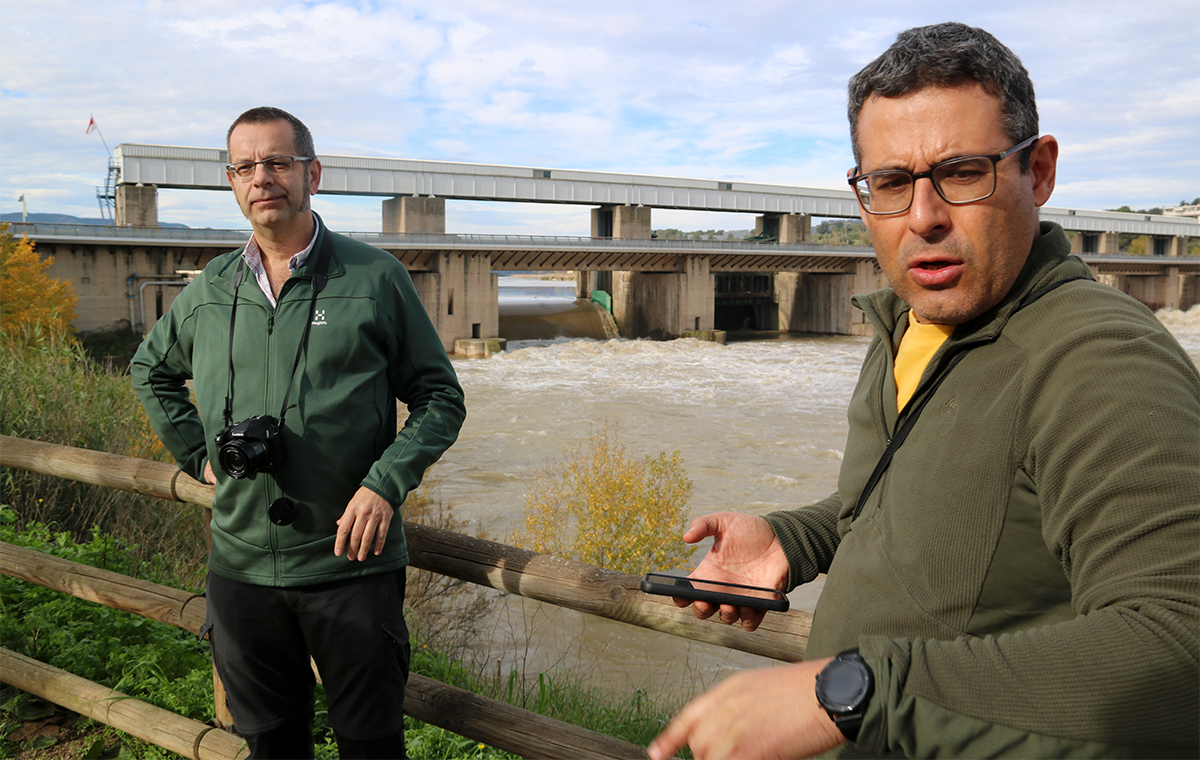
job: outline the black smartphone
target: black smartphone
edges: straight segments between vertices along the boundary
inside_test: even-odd
[[[646,593],[728,605],[781,612],[789,610],[789,601],[784,594],[774,589],[722,582],[669,574],[652,572],[646,574],[641,582],[641,590]]]

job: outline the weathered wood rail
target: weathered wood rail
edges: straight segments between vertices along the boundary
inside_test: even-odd
[[[0,647],[0,668],[4,682],[181,755],[201,760],[245,759],[250,754],[244,741],[234,735],[127,696],[116,691]]]
[[[699,641],[786,661],[802,660],[811,617],[802,611],[768,615],[760,629],[752,634],[737,628],[696,620],[689,610],[678,609],[668,599],[641,593],[639,577],[404,521],[412,566],[571,609]],[[581,757],[644,758],[644,749],[413,674],[408,685],[406,709],[416,718],[528,758]],[[204,620],[204,598],[6,544],[0,544],[0,572],[109,606],[124,609],[195,632]],[[22,469],[211,508],[215,489],[190,478],[171,465],[0,435],[0,466]]]
[[[406,689],[405,711],[415,718],[529,758],[556,758],[580,756],[607,758],[645,758],[644,749],[416,674],[411,674]],[[205,619],[206,600],[201,596],[48,555],[41,552],[0,542],[0,573],[197,633]],[[45,669],[27,668],[12,672],[4,659],[3,681],[108,724],[108,717],[121,718],[137,714],[127,711],[111,714],[105,704],[115,698],[108,689],[94,684],[78,690],[90,703],[85,710],[61,700],[60,676]],[[158,741],[116,723],[111,725],[190,757],[195,755]],[[187,724],[175,724],[165,736],[186,736]],[[21,683],[9,678],[23,676]],[[69,676],[85,685],[91,683]]]

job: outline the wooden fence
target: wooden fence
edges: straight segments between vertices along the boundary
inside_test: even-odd
[[[769,614],[755,633],[695,618],[690,610],[677,608],[668,598],[641,593],[639,577],[405,521],[404,525],[412,566],[563,607],[683,637],[786,661],[802,660],[812,616],[798,611]],[[406,689],[406,710],[412,717],[528,758],[578,757],[645,758],[644,749],[413,674]],[[204,619],[205,603],[202,597],[0,543],[0,572],[196,632]],[[197,482],[171,465],[0,435],[0,466],[27,470],[210,508],[215,488]],[[159,720],[113,714],[112,705],[137,701],[115,698],[108,688],[96,686],[106,707],[86,708],[45,686],[74,676],[47,673],[46,667],[6,651],[0,652],[3,681],[190,757],[233,757],[245,747],[235,738],[235,749],[203,724],[173,727],[169,735],[144,736],[133,728],[159,725]]]

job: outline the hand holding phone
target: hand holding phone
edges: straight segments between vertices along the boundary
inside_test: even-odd
[[[641,583],[641,590],[646,593],[707,602],[714,604],[783,612],[789,609],[789,601],[783,593],[774,589],[681,576],[665,573],[650,572],[646,574]]]

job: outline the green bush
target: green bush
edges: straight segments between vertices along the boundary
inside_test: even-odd
[[[7,576],[0,576],[0,646],[202,722],[212,717],[212,687],[207,646],[193,634],[135,614],[106,607]],[[56,532],[35,523],[17,531],[12,511],[0,506],[0,540],[144,580],[169,585],[175,580],[168,572],[138,558],[136,550],[123,541],[95,530],[88,541],[76,543],[67,532]]]

